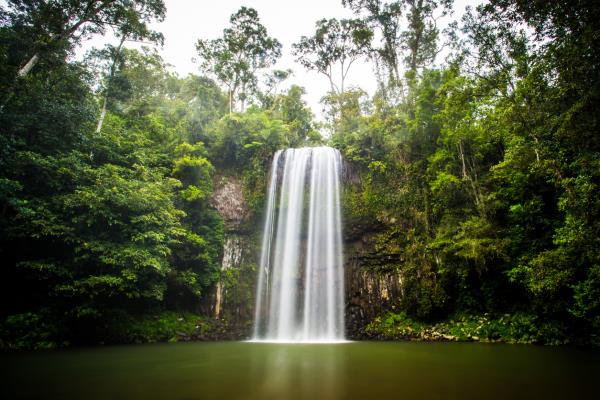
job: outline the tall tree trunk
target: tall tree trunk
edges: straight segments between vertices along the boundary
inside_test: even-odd
[[[463,139],[461,138],[458,145],[460,160],[461,158],[463,180],[467,181],[471,187],[473,199],[477,208],[480,213],[484,216],[486,215],[486,207],[484,198],[479,187],[476,169],[475,160],[472,156],[471,159],[471,163],[468,162],[465,152],[463,143]]]
[[[420,0],[412,5],[409,25],[415,30],[413,31],[414,37],[414,42],[410,49],[410,70],[413,76],[412,79],[416,79],[417,75],[419,54],[421,53],[423,44],[422,42],[423,38],[424,25],[422,13],[423,8],[423,4],[422,0]]]
[[[337,110],[334,110],[334,114],[333,116],[334,120],[333,122],[335,126],[336,113],[338,120],[341,119],[342,113],[342,101],[340,93],[337,87],[334,82],[333,78],[333,74],[332,65],[328,65],[329,73],[323,73],[328,77],[330,85],[331,95],[334,96],[337,103]]]
[[[244,84],[243,82],[241,90],[240,103],[240,112],[244,112],[245,108],[246,87],[246,86],[245,82]]]
[[[68,39],[77,32],[78,29],[84,24],[88,22],[102,10],[109,7],[116,0],[103,0],[98,7],[93,7],[95,1],[90,1],[85,11],[80,20],[79,20],[61,32],[53,35],[50,41],[52,43]],[[39,48],[30,59],[19,69],[18,74],[19,78],[26,76],[38,62],[40,57]]]
[[[342,61],[341,64],[341,74],[340,91],[340,95],[343,95],[344,91],[345,76],[344,61]]]
[[[40,57],[39,53],[35,53],[30,59],[23,67],[19,69],[18,73],[18,77],[23,77],[27,75],[37,63],[38,62]]]
[[[463,179],[467,179],[468,177],[466,168],[466,164],[463,145],[463,140],[464,139],[460,138],[458,147],[459,151],[459,155],[461,160],[462,167],[462,171]]]
[[[105,0],[97,7],[93,7],[96,1],[89,1],[88,5],[81,19],[79,20],[59,34],[54,34],[49,42],[53,43],[62,40],[66,40],[72,36],[82,25],[90,21],[90,19],[96,15],[105,8],[109,7],[116,0]],[[14,88],[16,84],[16,80],[27,76],[40,60],[40,49],[39,47],[35,49],[34,55],[18,70],[16,78],[10,86],[0,105],[0,112],[3,112],[5,106],[14,97]]]
[[[120,57],[121,50],[125,41],[127,40],[127,36],[128,35],[124,34],[119,43],[118,47],[113,55],[113,59],[111,65],[106,89],[104,95],[103,104],[101,112],[96,129],[95,133],[100,133],[102,129],[103,124],[107,111],[107,105],[111,87],[114,76],[116,72],[116,68],[117,62]]]
[[[103,124],[107,111],[107,105],[108,95],[107,93],[104,97],[103,101],[103,105],[95,132],[98,134],[101,132]]]

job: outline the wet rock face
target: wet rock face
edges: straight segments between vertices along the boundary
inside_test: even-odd
[[[400,302],[403,296],[403,282],[401,274],[397,272],[379,273],[374,271],[373,267],[379,263],[389,263],[389,255],[374,252],[374,246],[367,234],[359,240],[345,244],[345,286],[346,308],[345,317],[347,338],[352,339],[367,339],[364,332],[365,326],[376,317],[390,310],[399,308]]]
[[[242,183],[240,179],[236,177],[226,176],[220,176],[215,179],[213,195],[211,200],[211,204],[219,213],[223,217],[225,224],[226,230],[235,230],[241,227],[243,223],[247,222],[250,217],[250,212],[246,201],[244,197]]]
[[[229,233],[225,235],[222,260],[221,265],[221,275],[220,279],[217,283],[215,290],[215,298],[213,310],[215,319],[220,319],[223,312],[223,307],[228,294],[228,289],[235,289],[227,287],[227,281],[225,278],[228,273],[227,271],[234,269],[239,270],[242,266],[243,257],[245,242],[244,237],[236,234]]]
[[[244,195],[242,182],[240,178],[233,176],[218,176],[214,182],[214,189],[211,204],[219,213],[224,221],[224,245],[219,279],[214,288],[207,311],[211,315],[223,325],[227,327],[224,338],[235,330],[237,336],[248,337],[253,318],[255,276],[254,267],[257,261],[257,250],[256,229],[253,228],[253,216]]]

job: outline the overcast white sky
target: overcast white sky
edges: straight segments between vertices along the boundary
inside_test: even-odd
[[[307,92],[305,99],[318,117],[321,110],[319,101],[329,88],[327,78],[315,72],[308,72],[295,62],[291,52],[291,46],[303,35],[310,36],[314,31],[314,25],[317,20],[324,18],[347,18],[352,16],[351,12],[343,7],[341,0],[218,0],[214,1],[198,0],[165,0],[167,11],[166,20],[153,28],[163,33],[165,40],[164,46],[160,52],[164,58],[181,77],[191,73],[198,73],[198,65],[191,60],[196,56],[195,43],[199,38],[213,39],[222,35],[223,29],[229,25],[229,17],[242,6],[255,8],[258,12],[261,22],[267,29],[269,35],[278,39],[283,45],[282,56],[275,68],[282,69],[291,68],[294,72],[294,77],[288,80],[288,84],[297,84],[304,87]],[[353,64],[349,74],[347,86],[359,86],[371,94],[376,87],[371,65],[363,62]],[[480,4],[482,0],[455,0],[455,19],[460,17],[466,5]],[[78,52],[79,56],[92,46],[102,46],[110,38],[108,34],[106,38],[95,38],[85,43],[84,48]]]

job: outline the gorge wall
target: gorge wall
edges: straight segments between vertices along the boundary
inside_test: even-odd
[[[254,300],[256,284],[256,269],[260,252],[260,239],[262,232],[262,215],[257,215],[251,211],[244,193],[243,180],[239,177],[231,175],[219,175],[215,178],[212,205],[222,216],[224,223],[224,246],[219,278],[203,309],[215,319],[226,321],[232,337],[247,337],[251,335],[254,312]],[[385,270],[385,266],[397,263],[396,255],[377,250],[377,236],[373,231],[373,227],[352,223],[343,216],[344,228],[345,317],[346,334],[349,339],[365,338],[364,328],[374,318],[388,310],[398,308],[403,295],[401,273],[391,269],[388,273],[374,272]],[[356,175],[345,169],[343,178],[345,186],[360,191],[360,181]]]
[[[214,189],[211,201],[212,206],[217,210],[223,219],[223,249],[221,265],[217,282],[204,307],[205,313],[218,320],[225,322],[230,335],[245,337],[249,334],[252,325],[256,274],[256,267],[259,251],[259,227],[256,216],[251,212],[244,195],[242,179],[231,175],[218,175],[214,181]]]
[[[380,273],[373,270],[373,266],[389,261],[389,255],[375,252],[374,239],[371,234],[366,233],[357,240],[345,242],[345,271],[346,285],[345,289],[346,301],[346,331],[348,339],[358,339],[365,338],[364,327],[377,316],[382,314],[389,310],[398,308],[403,295],[403,280],[401,274],[397,272]]]

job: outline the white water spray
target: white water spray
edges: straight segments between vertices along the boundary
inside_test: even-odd
[[[329,147],[287,149],[276,153],[272,163],[256,295],[254,340],[297,342],[344,341],[344,285],[341,230],[340,189],[341,156],[337,150]]]

